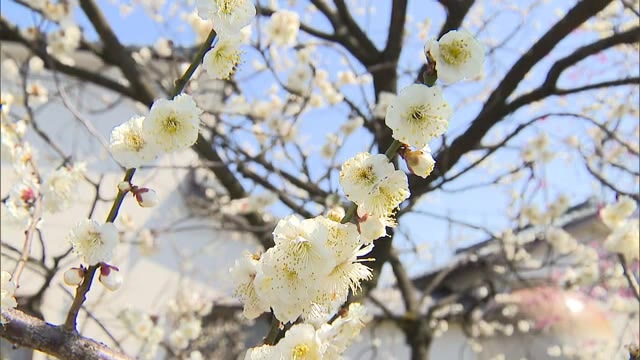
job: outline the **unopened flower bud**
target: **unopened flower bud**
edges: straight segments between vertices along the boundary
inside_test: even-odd
[[[122,192],[127,192],[131,190],[131,183],[127,181],[121,181],[117,186],[118,189]]]
[[[423,178],[425,178],[430,175],[434,168],[435,161],[430,153],[426,151],[422,150],[417,150],[415,151],[406,151],[404,154],[404,158],[406,162],[408,167],[412,173]]]
[[[83,280],[85,272],[84,268],[72,268],[64,272],[63,277],[64,283],[70,286],[77,286],[81,284]]]
[[[123,281],[118,268],[107,264],[102,264],[100,268],[100,273],[99,280],[108,290],[113,291],[119,289]]]
[[[327,212],[327,218],[333,221],[337,222],[341,222],[342,219],[345,215],[345,211],[343,207],[339,206],[336,206],[332,208]]]
[[[138,203],[142,207],[153,207],[157,205],[159,201],[156,193],[154,190],[147,188],[139,188],[134,191],[134,195]]]

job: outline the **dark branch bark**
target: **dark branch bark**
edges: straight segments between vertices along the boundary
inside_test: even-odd
[[[41,320],[14,309],[9,309],[1,314],[8,322],[0,327],[0,336],[12,343],[34,349],[56,357],[60,359],[76,359],[131,360],[132,358],[111,349],[105,345],[94,340],[83,337],[73,332],[64,330],[62,327],[52,325]]]

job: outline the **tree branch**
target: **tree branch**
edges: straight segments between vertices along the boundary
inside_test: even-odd
[[[90,359],[131,360],[132,358],[111,349],[105,345],[94,340],[83,337],[73,332],[67,331],[62,328],[53,325],[14,309],[8,309],[2,312],[2,316],[6,319],[6,324],[0,327],[0,336],[17,345],[35,349],[61,359]]]

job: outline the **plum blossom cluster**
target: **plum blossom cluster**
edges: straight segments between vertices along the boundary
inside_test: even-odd
[[[197,0],[197,9],[200,17],[211,22],[213,27],[217,34],[217,40],[213,47],[206,53],[203,59],[203,67],[205,71],[217,79],[228,79],[234,71],[240,60],[240,53],[239,46],[242,42],[240,35],[242,30],[251,23],[256,14],[256,9],[251,0]]]
[[[621,254],[629,261],[640,258],[640,235],[638,218],[634,213],[637,207],[636,202],[628,196],[621,196],[616,203],[604,207],[600,212],[600,218],[612,231],[605,241],[604,246],[607,250],[616,253]]]
[[[310,324],[302,323],[293,325],[285,335],[283,339],[274,346],[266,345],[250,349],[245,356],[245,360],[293,359],[342,359],[341,355],[356,337],[369,319],[364,307],[358,303],[352,303],[345,314],[330,324],[324,324],[317,328]]]
[[[326,217],[319,217],[302,220],[294,216],[289,216],[279,221],[273,233],[275,246],[267,250],[264,254],[258,255],[248,253],[235,264],[230,271],[235,285],[235,293],[244,304],[244,315],[250,320],[271,309],[280,322],[295,322],[299,317],[316,318],[329,314],[345,301],[350,291],[356,292],[360,286],[360,281],[371,277],[370,269],[361,263],[358,257],[367,254],[373,246],[365,246],[355,224],[344,224]]]
[[[245,359],[268,359],[339,358],[346,347],[346,340],[358,331],[340,329],[342,323],[336,322],[318,329],[309,323],[325,318],[345,302],[350,291],[354,293],[360,289],[360,282],[372,276],[369,268],[361,264],[362,257],[370,253],[376,239],[386,235],[386,228],[395,226],[394,213],[410,195],[407,174],[395,168],[390,159],[397,153],[404,158],[410,171],[420,177],[427,177],[436,165],[427,143],[446,131],[452,111],[444,99],[440,88],[415,83],[405,88],[397,95],[387,94],[375,110],[376,114],[384,113],[387,126],[392,130],[395,141],[387,154],[359,153],[344,162],[339,173],[339,181],[345,195],[352,203],[348,216],[340,206],[330,209],[327,216],[301,220],[291,215],[279,221],[273,233],[274,246],[261,255],[247,253],[230,271],[236,287],[235,294],[244,304],[244,315],[251,320],[269,309],[280,322],[295,323],[275,346],[267,345],[251,349],[247,353]],[[442,49],[437,48],[438,43],[430,44],[431,52],[443,52],[442,56],[429,56],[430,61],[442,61],[442,73],[458,72],[457,80],[474,75],[481,67],[484,56],[483,48],[465,33],[449,35],[441,40]],[[312,74],[304,65],[299,65],[291,74],[287,82],[288,89],[304,94],[309,90]],[[290,15],[280,14],[273,22],[272,29],[285,20]],[[320,73],[319,81],[327,87],[332,86],[326,79],[326,74]],[[355,223],[348,222],[356,213]],[[279,32],[289,27],[278,26]],[[307,323],[296,322],[302,317]]]

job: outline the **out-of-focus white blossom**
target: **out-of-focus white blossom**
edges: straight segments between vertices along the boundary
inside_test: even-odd
[[[66,209],[70,206],[73,199],[79,183],[83,178],[85,170],[85,164],[77,163],[72,168],[62,167],[54,171],[46,177],[41,187],[41,193],[43,197],[43,203],[44,209],[50,212],[58,212]]]
[[[272,14],[266,30],[268,40],[272,43],[279,46],[293,46],[296,42],[296,38],[300,25],[299,15],[295,12],[286,10],[278,10]]]
[[[306,64],[300,64],[293,69],[290,73],[287,79],[286,85],[289,90],[301,95],[307,95],[310,93],[311,89],[312,70],[310,66]]]
[[[78,27],[74,25],[68,25],[57,29],[48,33],[47,38],[47,47],[46,49],[48,53],[62,63],[71,66],[76,64],[71,56],[75,50],[79,47],[80,41],[82,37],[82,33]]]
[[[101,225],[94,220],[85,219],[78,222],[66,237],[73,247],[73,251],[88,265],[94,265],[101,262],[108,262],[113,255],[113,252],[118,242],[118,231],[113,223],[106,223]]]
[[[448,121],[452,114],[452,110],[443,98],[440,88],[436,87],[428,87],[424,85],[414,84],[403,89],[393,101],[388,105],[385,121],[387,125],[393,132],[393,138],[404,143],[419,148],[424,148],[431,139],[443,134],[446,130],[448,126]]]
[[[640,258],[640,235],[639,224],[637,220],[631,219],[616,227],[613,231],[607,238],[603,246],[609,251],[621,254],[629,261]]]
[[[146,140],[160,147],[165,151],[172,151],[188,147],[194,144],[198,137],[200,122],[200,115],[202,111],[197,106],[193,99],[188,95],[183,93],[177,96],[172,100],[160,99],[154,102],[147,117],[143,123],[143,130]]]
[[[600,217],[605,224],[610,228],[614,229],[624,223],[626,218],[630,216],[636,209],[636,204],[634,200],[627,196],[621,196],[616,203],[608,205],[600,210]]]
[[[439,41],[432,40],[428,41],[425,49],[431,56],[435,62],[438,79],[447,84],[453,83],[464,78],[470,79],[478,77],[482,74],[485,55],[483,46],[468,32],[463,30],[453,30],[442,36]]]
[[[386,116],[388,107],[396,98],[396,94],[389,92],[382,91],[378,94],[379,98],[375,106],[373,112],[375,117],[379,118],[383,118]]]
[[[153,47],[156,53],[161,57],[167,57],[171,56],[172,52],[172,42],[168,39],[161,37],[157,39],[158,40],[154,43]]]
[[[548,229],[546,233],[546,239],[552,247],[557,253],[562,255],[567,254],[575,250],[578,244],[576,240],[567,232],[560,228],[554,227]]]

